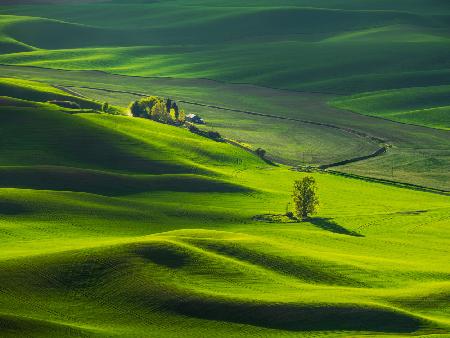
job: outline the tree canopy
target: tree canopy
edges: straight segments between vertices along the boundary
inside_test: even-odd
[[[302,179],[294,182],[294,186],[292,198],[293,198],[295,212],[296,216],[302,219],[306,219],[312,214],[316,212],[319,204],[319,201],[317,195],[317,189],[316,182],[314,178],[310,176],[307,176]]]
[[[184,122],[184,112],[179,110],[179,108],[176,102],[170,99],[165,99],[161,97],[155,96],[149,96],[131,103],[129,109],[133,117],[137,117],[151,119],[158,122],[169,124],[179,124]]]

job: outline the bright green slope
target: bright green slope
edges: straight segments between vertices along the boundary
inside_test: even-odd
[[[196,136],[185,130],[129,117],[87,113],[72,114],[45,104],[16,105],[11,98],[8,104],[0,107],[2,157],[0,161],[0,326],[3,337],[127,336],[131,337],[268,336],[392,336],[399,337],[433,334],[445,336],[450,333],[448,298],[450,290],[449,197],[322,174],[315,174],[320,190],[321,210],[310,222],[283,224],[252,221],[254,215],[284,212],[293,180],[304,175],[281,167],[269,166],[244,150]]]
[[[32,101],[43,103],[54,100],[59,101],[68,101],[77,103],[83,109],[88,109],[101,110],[101,103],[88,99],[73,95],[62,90],[47,84],[34,81],[23,80],[12,78],[0,78],[0,105],[7,105],[7,102],[13,99],[21,99],[29,102]]]

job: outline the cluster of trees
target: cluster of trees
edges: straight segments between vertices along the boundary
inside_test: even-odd
[[[130,103],[129,110],[133,117],[137,117],[149,119],[162,123],[178,126],[185,124],[190,132],[212,139],[216,141],[223,141],[222,137],[218,132],[212,131],[205,131],[200,129],[193,124],[186,121],[186,113],[178,106],[177,102],[169,98],[165,99],[157,96],[150,96]]]
[[[161,97],[155,96],[150,96],[137,101],[132,102],[129,108],[132,116],[150,119],[161,123],[177,125],[183,124],[185,120],[185,114],[183,110],[181,110],[176,102],[170,99],[165,99]]]

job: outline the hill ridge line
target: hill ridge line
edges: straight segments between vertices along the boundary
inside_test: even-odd
[[[185,77],[163,76],[150,76],[123,74],[106,71],[95,69],[77,69],[51,68],[42,66],[0,63],[0,67],[21,68],[25,68],[51,71],[81,73],[96,73],[113,76],[129,78],[152,79],[179,80],[197,80],[206,81],[219,84],[249,86],[266,89],[270,89],[280,91],[294,93],[301,93],[320,94],[340,96],[346,96],[351,94],[350,92],[346,93],[340,93],[329,91],[323,91],[301,90],[285,88],[281,87],[269,86],[247,82],[235,82],[203,77]],[[135,48],[140,48],[146,46],[135,46]],[[32,79],[34,81],[38,81],[40,80]],[[127,46],[122,48],[128,48]]]

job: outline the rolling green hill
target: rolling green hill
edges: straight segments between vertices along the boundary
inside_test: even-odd
[[[272,87],[341,93],[351,93],[392,88],[448,84],[450,45],[449,7],[443,1],[423,2],[376,3],[369,1],[288,1],[275,4],[271,2],[246,2],[246,6],[234,3],[219,6],[213,1],[169,1],[165,2],[135,3],[111,2],[92,4],[6,6],[0,7],[0,31],[4,39],[22,44],[8,45],[0,59],[0,63],[41,66],[69,69],[95,69],[130,75],[186,77],[193,78],[204,77],[226,81],[250,83]]]
[[[448,0],[226,0],[131,0],[0,0],[0,337],[446,337],[450,335],[450,172],[449,104],[450,72],[450,6]],[[198,113],[207,123],[199,128],[219,132],[224,138],[220,143],[178,127],[130,116],[128,103],[150,94],[173,99],[188,113]],[[291,208],[293,182],[308,175],[316,179],[320,204],[318,213],[301,223],[285,215]],[[61,108],[54,100],[76,102],[80,108]],[[265,148],[268,161],[261,160],[251,149]],[[329,170],[317,168],[335,164]]]
[[[51,105],[11,99],[0,108],[2,156],[0,167],[0,281],[0,326],[4,337],[126,336],[197,337],[214,332],[214,336],[313,336],[317,334],[335,336],[383,335],[398,336],[450,333],[449,309],[446,305],[449,290],[448,247],[450,210],[447,196],[422,192],[324,174],[313,174],[318,181],[321,203],[320,213],[306,223],[272,223],[254,220],[255,215],[284,213],[293,180],[304,175],[282,166],[271,166],[242,149],[197,136],[183,129],[137,118],[87,113],[73,114]]]

